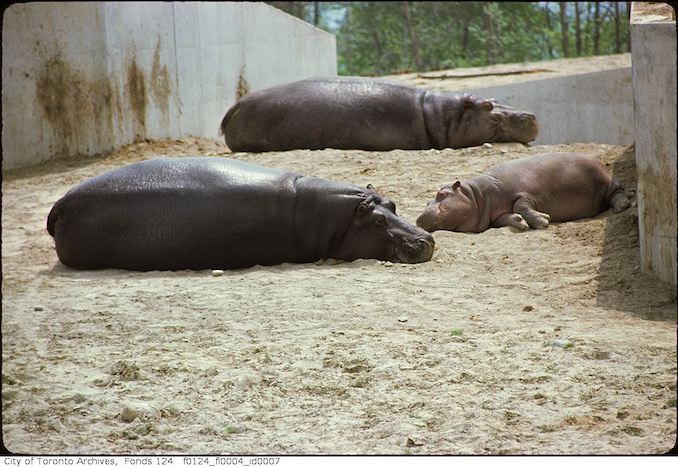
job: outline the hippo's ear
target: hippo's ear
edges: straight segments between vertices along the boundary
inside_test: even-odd
[[[473,106],[475,102],[475,100],[473,96],[471,95],[469,95],[465,97],[463,105],[465,109],[467,109]]]
[[[452,186],[452,188],[455,192],[458,188],[459,190],[460,185],[460,181],[456,180]]]
[[[364,214],[374,210],[374,205],[372,201],[367,199],[359,203],[357,208],[357,212],[360,214]]]
[[[371,190],[374,191],[374,188],[372,184],[370,183],[368,183],[366,187],[367,190]]]
[[[490,111],[493,110],[493,103],[490,101],[483,101],[481,105],[482,109],[486,111]]]

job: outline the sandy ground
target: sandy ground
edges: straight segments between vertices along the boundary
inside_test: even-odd
[[[180,454],[376,454],[663,453],[676,442],[676,307],[674,289],[639,271],[636,208],[520,234],[504,227],[479,234],[435,232],[436,249],[431,262],[412,266],[371,260],[248,268],[213,277],[210,271],[147,272],[70,270],[59,264],[44,222],[52,204],[72,186],[106,170],[149,157],[228,154],[223,143],[191,138],[178,141],[139,143],[102,159],[59,162],[5,176],[2,187],[2,433],[4,445],[14,453],[51,454],[175,453]],[[370,183],[397,203],[399,215],[412,222],[442,183],[477,174],[499,161],[554,150],[582,150],[602,159],[630,190],[636,186],[632,147],[589,145],[523,147],[518,144],[496,144],[491,147],[376,153],[332,150],[230,155],[243,160],[362,185]]]
[[[506,85],[536,80],[553,78],[623,68],[631,68],[631,53],[596,56],[574,58],[565,58],[542,62],[531,62],[491,65],[491,66],[444,70],[420,73],[409,73],[385,76],[382,78],[395,82],[440,91],[472,92],[476,89]]]

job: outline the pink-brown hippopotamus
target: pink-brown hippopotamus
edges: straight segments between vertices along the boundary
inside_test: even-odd
[[[343,77],[306,79],[253,92],[243,97],[226,112],[221,124],[221,130],[230,149],[234,151],[256,152],[330,148],[381,151],[400,149],[462,148],[481,145],[487,142],[516,142],[527,143],[536,139],[538,128],[535,114],[468,94],[442,93],[371,78]]]
[[[522,231],[547,227],[551,221],[561,222],[594,216],[611,206],[616,213],[630,207],[630,201],[620,182],[609,174],[601,162],[590,156],[579,153],[550,153],[504,162],[492,167],[481,175],[441,187],[434,200],[430,202],[417,220],[417,225],[430,232],[437,230],[446,230],[462,232],[482,232],[491,227],[512,226]]]

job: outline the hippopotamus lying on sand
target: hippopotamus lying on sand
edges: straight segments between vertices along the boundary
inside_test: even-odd
[[[481,145],[486,142],[531,142],[537,137],[538,127],[534,114],[469,95],[442,93],[366,78],[333,77],[308,79],[253,92],[240,99],[226,114],[221,123],[221,130],[230,149],[234,151],[256,152],[327,148],[384,151],[399,149],[461,148]]]
[[[491,168],[482,175],[442,187],[417,220],[417,225],[428,231],[445,230],[464,232],[482,232],[491,227],[512,226],[520,230],[546,228],[551,221],[557,222],[592,217],[611,206],[617,213],[629,207],[630,203],[620,182],[608,173],[601,162],[587,155],[574,153],[553,153],[507,161]]]
[[[66,266],[82,269],[115,268],[132,270],[229,269],[286,262],[305,263],[327,258],[346,260],[373,258],[395,262],[414,263],[428,261],[433,253],[434,241],[430,234],[398,217],[393,202],[383,198],[368,185],[368,189],[228,159],[211,157],[163,158],[135,163],[106,173],[85,182],[71,190],[55,204],[48,216],[47,229],[54,238],[59,259]]]

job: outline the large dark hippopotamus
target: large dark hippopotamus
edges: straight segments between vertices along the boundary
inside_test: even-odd
[[[464,232],[482,232],[491,227],[512,226],[520,230],[546,228],[551,221],[558,222],[593,217],[611,205],[617,213],[629,207],[630,201],[619,181],[608,173],[602,163],[593,157],[576,153],[552,153],[503,162],[489,169],[482,175],[443,186],[416,221],[417,225],[428,231],[445,230]]]
[[[537,138],[538,128],[534,114],[465,94],[441,93],[370,78],[333,77],[307,79],[253,92],[245,96],[229,109],[221,123],[221,130],[230,149],[234,151],[256,152],[327,148],[384,151],[399,149],[461,148],[481,145],[486,142],[529,142]]]
[[[428,261],[432,256],[434,241],[430,234],[398,217],[393,202],[383,198],[369,185],[367,189],[229,159],[210,157],[149,159],[110,171],[80,184],[55,203],[47,219],[47,230],[54,238],[59,259],[66,266],[82,269],[115,268],[132,270],[229,269],[286,262],[305,263],[327,258],[346,260],[373,258],[395,262],[414,263]]]

